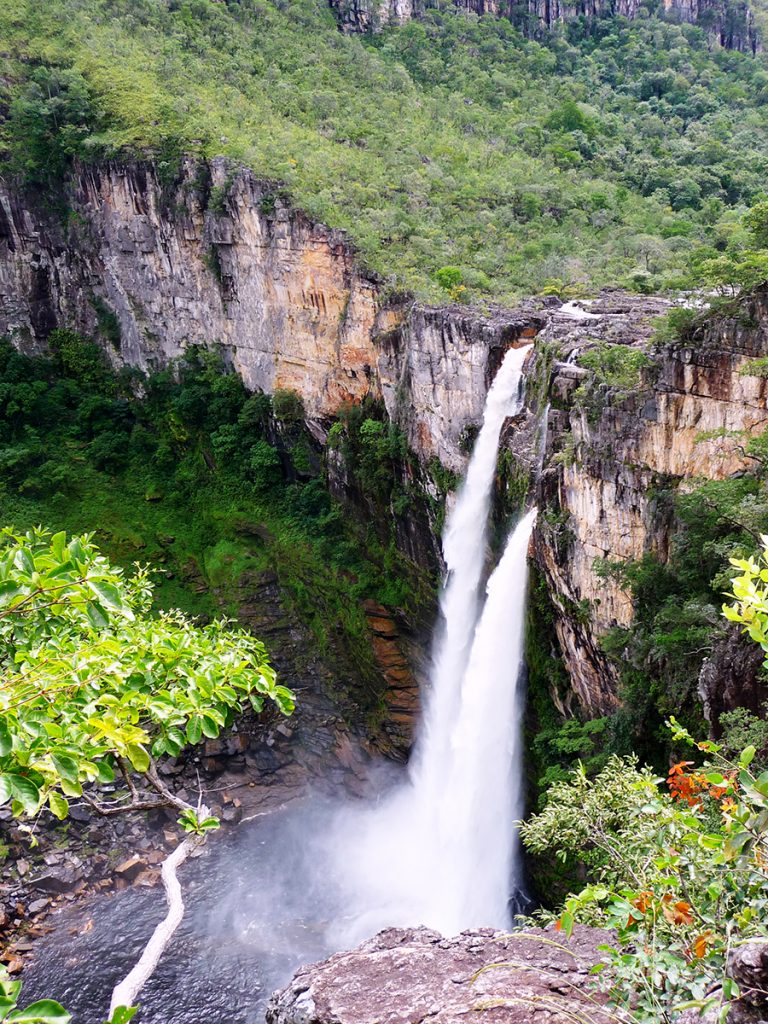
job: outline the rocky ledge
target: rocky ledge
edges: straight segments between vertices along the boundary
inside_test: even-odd
[[[533,929],[511,935],[489,929],[471,930],[449,940],[426,928],[385,930],[353,951],[335,954],[324,962],[299,969],[288,986],[272,996],[266,1015],[268,1024],[420,1024],[428,1019],[431,1024],[469,1024],[475,1020],[490,1024],[526,1024],[545,1020],[554,1024],[590,1019],[591,1024],[606,1024],[617,1019],[614,1012],[603,1009],[603,999],[590,983],[589,969],[601,959],[597,947],[611,939],[607,932],[579,925],[569,940],[550,930]]]

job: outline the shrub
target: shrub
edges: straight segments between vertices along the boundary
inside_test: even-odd
[[[293,389],[277,388],[272,397],[272,410],[276,419],[283,422],[301,422],[305,416],[305,412],[303,400],[300,394]]]

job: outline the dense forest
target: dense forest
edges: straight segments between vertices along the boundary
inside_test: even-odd
[[[639,19],[575,20],[543,42],[525,40],[508,20],[430,9],[423,19],[369,38],[340,36],[332,11],[322,0],[288,3],[130,0],[5,0],[0,7],[0,39],[8,56],[1,97],[7,113],[0,136],[9,166],[37,187],[53,187],[70,162],[154,155],[165,178],[173,181],[181,155],[229,155],[285,187],[299,205],[323,222],[348,230],[366,264],[398,289],[407,288],[433,300],[506,301],[542,287],[584,289],[610,283],[651,291],[689,282],[691,257],[721,252],[741,240],[740,216],[765,191],[767,72],[764,59],[713,47],[703,28],[663,21],[653,3],[643,4]]]

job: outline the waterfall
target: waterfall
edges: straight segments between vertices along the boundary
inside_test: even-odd
[[[519,412],[522,405],[522,367],[530,349],[530,345],[508,351],[488,393],[482,426],[475,443],[465,479],[444,529],[443,550],[448,576],[440,601],[441,623],[430,675],[430,686],[418,741],[411,763],[411,779],[427,803],[439,798],[444,789],[444,771],[453,723],[456,717],[462,679],[468,660],[479,609],[478,590],[485,563],[490,499],[496,467],[499,437],[505,419]]]
[[[505,419],[522,406],[523,363],[531,346],[509,350],[487,396],[484,418],[463,484],[444,532],[444,553],[449,575],[440,601],[441,625],[433,659],[424,717],[407,782],[374,807],[345,809],[338,819],[334,842],[341,855],[340,871],[348,914],[335,931],[338,945],[352,945],[383,927],[427,925],[449,935],[471,926],[509,927],[511,890],[520,884],[515,823],[522,813],[520,730],[522,699],[518,687],[522,667],[528,544],[536,512],[526,514],[509,538],[501,560],[488,581],[484,603],[478,594],[485,562],[490,499],[495,473],[499,436]]]

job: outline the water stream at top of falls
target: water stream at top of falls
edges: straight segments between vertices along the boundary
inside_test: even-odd
[[[462,487],[446,526],[443,549],[449,575],[440,602],[441,620],[422,725],[407,783],[374,808],[344,810],[337,823],[335,842],[343,836],[344,881],[350,914],[339,926],[338,938],[342,945],[354,943],[385,926],[426,924],[448,935],[472,926],[508,927],[510,890],[521,883],[516,865],[516,818],[520,816],[519,708],[518,682],[522,665],[524,608],[527,579],[527,548],[536,512],[529,512],[510,535],[503,557],[489,580],[484,605],[478,593],[486,559],[489,508],[502,425],[522,407],[523,368],[530,346],[509,350],[488,394],[483,421]]]

